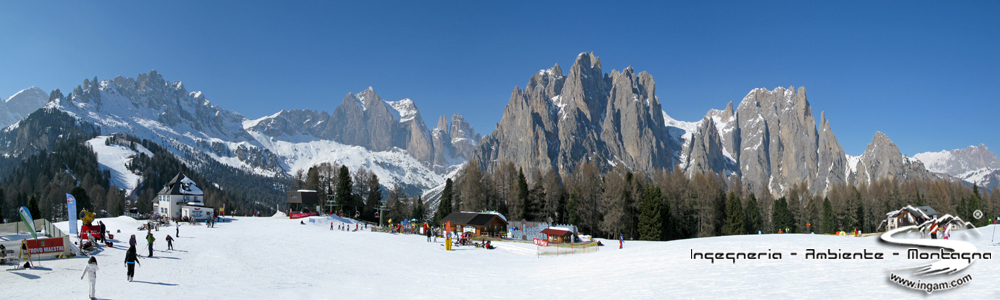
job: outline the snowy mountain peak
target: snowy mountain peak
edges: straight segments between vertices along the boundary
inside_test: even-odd
[[[35,86],[30,87],[22,90],[7,98],[4,102],[9,103],[13,101],[18,101],[14,99],[33,99],[42,96],[47,99],[49,95],[41,89]]]
[[[985,145],[981,144],[978,146],[969,146],[963,149],[945,150],[937,152],[928,152],[915,154],[913,158],[922,162],[929,171],[946,174],[960,179],[969,183],[982,185],[987,188],[1000,186],[1000,162],[995,154],[991,152]]]
[[[44,106],[48,101],[50,95],[37,87],[33,86],[20,91],[9,97],[4,101],[0,103],[0,127],[6,127],[17,122],[33,112]]]

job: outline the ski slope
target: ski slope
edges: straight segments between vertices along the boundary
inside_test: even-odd
[[[904,289],[887,280],[888,272],[927,263],[890,257],[882,261],[854,260],[805,260],[800,257],[806,248],[837,251],[905,251],[880,242],[876,236],[862,238],[821,235],[750,235],[693,239],[667,242],[626,241],[624,249],[617,249],[617,241],[605,241],[599,252],[555,257],[536,257],[531,244],[503,242],[494,251],[465,246],[446,253],[440,243],[428,243],[424,236],[330,230],[330,222],[352,222],[345,219],[311,218],[302,226],[297,219],[240,217],[212,228],[182,224],[173,251],[166,251],[165,235],[175,233],[172,227],[155,232],[155,257],[142,259],[133,282],[127,282],[123,260],[129,234],[138,234],[140,254],[146,254],[142,233],[135,229],[142,223],[126,217],[102,219],[112,231],[120,229],[114,248],[105,249],[96,254],[100,266],[96,290],[99,299],[594,299],[755,298],[759,299],[852,298],[878,299],[926,297],[926,292]],[[86,257],[41,262],[45,269],[0,272],[0,299],[85,299],[87,290],[86,281],[79,278],[86,264]],[[932,293],[929,297],[987,299],[999,296],[997,248],[989,245],[995,226],[989,226],[976,238],[957,231],[952,239],[967,239],[981,251],[993,252],[993,260],[979,260],[955,276],[924,277],[924,281],[941,281],[971,273],[974,279],[964,287]],[[784,252],[783,259],[716,261],[690,259],[691,252],[745,251],[750,252]],[[799,257],[788,256],[790,251],[799,251]],[[66,221],[55,225],[66,231]]]
[[[103,170],[108,169],[111,174],[111,183],[119,188],[126,189],[128,194],[138,186],[142,178],[128,169],[128,165],[137,154],[143,153],[150,157],[154,154],[141,145],[135,145],[136,151],[118,144],[105,145],[106,140],[111,136],[98,136],[86,142],[97,155],[98,162]]]

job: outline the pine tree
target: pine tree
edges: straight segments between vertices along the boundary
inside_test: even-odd
[[[570,194],[566,206],[566,213],[565,222],[569,224],[578,224],[579,218],[578,210],[577,210],[579,203],[579,197],[575,194]]]
[[[864,209],[864,205],[865,204],[861,203],[857,206],[856,211],[856,219],[857,225],[856,225],[860,231],[865,231],[864,227],[866,223],[865,222]]]
[[[638,225],[638,231],[639,239],[644,240],[660,240],[662,237],[663,222],[661,191],[659,187],[654,187],[646,190],[642,197]]]
[[[310,190],[319,190],[319,171],[317,167],[309,168],[306,176],[305,185],[305,189]]]
[[[75,186],[69,193],[76,199],[77,207],[77,213],[85,209],[91,212],[94,212],[94,209],[92,205],[91,200],[89,196],[84,188],[79,186]]]
[[[795,228],[794,220],[792,214],[792,213],[788,207],[788,203],[785,197],[782,197],[775,201],[774,208],[772,214],[772,218],[775,230],[780,230],[786,233],[790,232],[794,232]]]
[[[29,199],[27,203],[27,207],[33,219],[42,219],[43,217],[40,212],[39,205],[39,203],[36,195],[32,194]]]
[[[826,233],[833,233],[836,229],[836,221],[834,216],[832,204],[827,196],[824,199],[822,211],[822,225],[821,232]]]
[[[453,182],[449,177],[446,182],[437,210],[435,214],[435,223],[440,223],[440,220],[452,213],[452,196]]]
[[[749,193],[749,198],[744,213],[746,217],[745,226],[747,234],[753,234],[758,232],[762,230],[762,221],[760,208],[758,204],[755,196],[753,193]]]
[[[528,199],[528,186],[522,169],[519,169],[517,180],[517,194],[513,204],[509,208],[511,216],[511,220],[523,220],[527,218],[526,211],[527,213]]]
[[[662,221],[661,240],[670,240],[680,238],[679,234],[677,231],[677,226],[672,214],[672,208],[671,203],[667,196],[660,190],[662,203],[661,208]],[[659,190],[659,187],[654,187]]]
[[[410,219],[424,220],[426,214],[424,204],[420,195],[418,195],[412,200],[413,208],[412,213]]]
[[[337,204],[341,205],[341,211],[345,211],[346,206],[353,205],[353,185],[349,169],[345,166],[341,166],[338,176],[338,182],[337,186],[335,199]]]
[[[744,218],[742,205],[739,199],[734,192],[731,191],[726,201],[725,222],[722,229],[722,235],[736,235],[745,234]]]
[[[981,227],[986,225],[986,219],[982,217],[978,219],[975,218],[975,211],[982,211],[982,198],[978,190],[978,184],[974,183],[973,186],[973,192],[970,198],[968,208],[968,216],[972,219],[963,219],[969,221],[976,227]]]
[[[370,220],[375,221],[374,217],[375,211],[380,204],[382,204],[382,192],[378,177],[373,172],[368,179],[368,184],[370,188],[368,196],[366,197],[366,201],[367,201],[364,205],[365,217]]]

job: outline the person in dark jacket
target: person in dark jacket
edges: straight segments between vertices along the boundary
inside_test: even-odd
[[[173,250],[172,242],[174,239],[169,235],[167,235],[166,240],[168,244],[168,250]]]
[[[106,244],[106,235],[107,233],[105,224],[102,222],[104,221],[100,221],[99,223],[100,229],[101,244]]]
[[[126,253],[125,262],[127,269],[127,279],[130,283],[132,281],[134,274],[135,265],[137,264],[142,265],[138,262],[138,258],[136,254],[136,250],[134,246],[128,249]]]

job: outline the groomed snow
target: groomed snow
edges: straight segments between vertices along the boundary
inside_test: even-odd
[[[118,144],[104,145],[109,136],[98,136],[86,142],[93,150],[97,154],[98,162],[102,169],[106,169],[110,171],[111,175],[111,183],[120,188],[129,191],[133,190],[141,180],[140,176],[133,173],[127,168],[127,164],[130,163],[134,156],[141,152],[151,157],[153,154],[147,149],[138,144],[135,150]]]
[[[147,253],[138,221],[125,217],[102,219],[115,234],[115,246],[95,253],[99,264],[96,293],[100,299],[524,299],[663,299],[776,298],[907,299],[925,297],[925,292],[901,288],[887,280],[889,271],[926,282],[940,282],[972,274],[973,280],[958,289],[934,292],[931,296],[968,299],[989,299],[997,296],[1000,271],[996,260],[997,248],[988,245],[996,226],[985,227],[977,237],[966,237],[966,232],[954,232],[952,239],[966,239],[982,251],[991,252],[994,260],[980,260],[956,275],[917,277],[902,269],[929,262],[890,256],[883,260],[804,260],[806,249],[852,252],[905,251],[885,244],[872,237],[857,238],[822,235],[750,235],[692,239],[667,242],[626,241],[624,249],[618,250],[616,241],[601,240],[605,245],[598,252],[554,257],[536,257],[532,244],[499,242],[495,251],[463,246],[448,253],[440,243],[429,243],[424,236],[342,231],[330,230],[330,222],[351,221],[318,217],[305,219],[306,225],[286,218],[238,218],[211,228],[182,224],[172,252],[166,250],[165,235],[174,233],[173,227],[155,231],[154,258],[142,258],[133,282],[127,282],[123,260],[129,234],[137,234],[140,255]],[[86,281],[78,279],[87,262],[85,257],[40,262],[45,268],[0,272],[0,299],[69,299],[86,297]],[[691,252],[782,252],[782,259],[736,260],[738,261],[691,259]],[[65,231],[66,221],[55,225]]]

